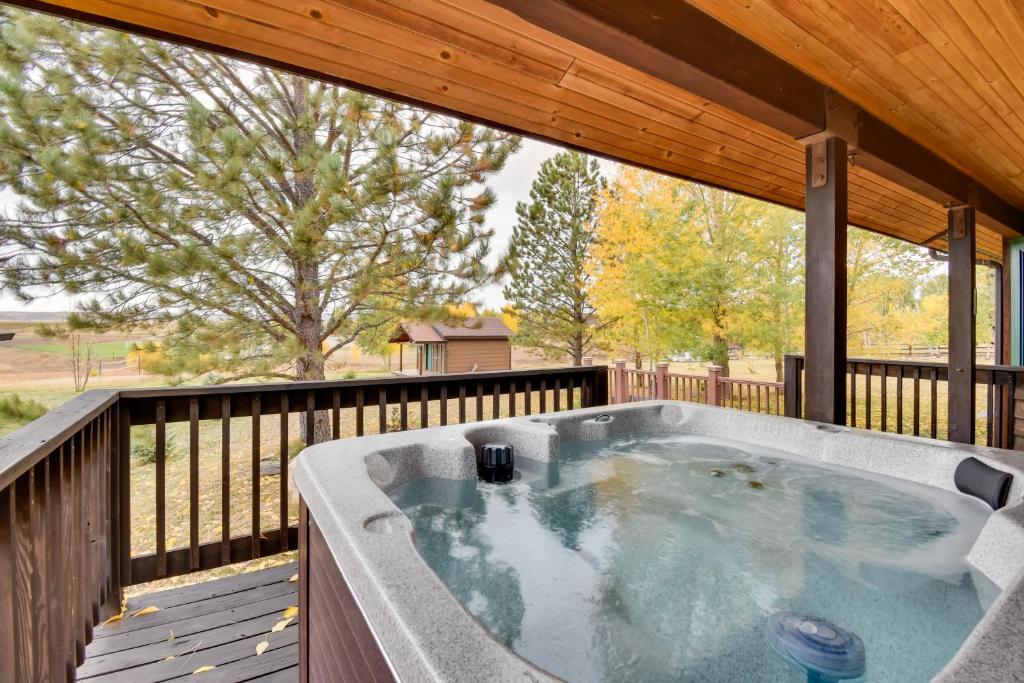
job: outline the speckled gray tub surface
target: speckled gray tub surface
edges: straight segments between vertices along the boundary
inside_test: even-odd
[[[872,432],[689,403],[651,401],[333,441],[305,449],[298,459],[293,475],[295,484],[332,551],[397,677],[404,681],[539,681],[556,680],[500,644],[469,614],[422,559],[412,540],[412,525],[387,494],[413,479],[476,479],[476,452],[483,443],[499,441],[514,445],[517,469],[556,460],[561,441],[597,440],[634,432],[670,432],[699,436],[724,437],[782,451],[826,463],[904,479],[959,494],[952,481],[956,464],[969,455],[1014,475],[1008,506],[990,515],[966,560],[997,585],[1002,592],[949,664],[934,679],[940,681],[1024,681],[1024,503],[1024,458],[1016,452]],[[594,421],[601,413],[612,417],[608,422]]]

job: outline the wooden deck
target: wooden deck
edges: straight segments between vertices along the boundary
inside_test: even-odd
[[[282,631],[272,632],[288,607],[298,604],[297,583],[288,581],[298,571],[295,563],[180,588],[142,595],[129,600],[125,617],[120,621],[97,627],[94,641],[86,648],[86,660],[78,670],[78,680],[101,682],[121,681],[135,683],[166,681],[190,676],[202,666],[215,666],[190,680],[284,682],[291,683],[298,680],[298,620],[293,618]],[[160,609],[140,616],[127,616],[151,606]],[[256,655],[257,646],[265,639],[269,644],[262,654]]]

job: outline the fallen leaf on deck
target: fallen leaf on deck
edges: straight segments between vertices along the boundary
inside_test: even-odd
[[[256,647],[256,655],[258,656],[262,654],[269,646],[269,641],[265,640],[259,643]]]
[[[154,613],[160,610],[160,608],[155,606],[148,606],[139,610],[130,616],[137,617],[143,616]]]
[[[166,657],[161,661],[167,661],[175,659],[175,657],[174,655],[170,655]]]
[[[124,609],[119,613],[113,615],[104,621],[102,625],[104,626],[121,621],[125,614]]]
[[[276,623],[273,627],[271,632],[278,632],[284,629],[292,620],[291,616],[288,618],[283,620]]]
[[[192,674],[193,675],[213,670],[216,668],[215,666],[208,665],[202,666],[193,671]]]
[[[297,616],[299,611],[297,606],[289,606],[283,613],[283,618],[288,619]]]
[[[297,582],[299,577],[298,573],[296,573],[287,580],[290,582]]]

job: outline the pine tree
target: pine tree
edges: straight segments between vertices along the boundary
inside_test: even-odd
[[[422,317],[445,309],[490,276],[482,264],[492,234],[484,219],[495,198],[485,182],[519,146],[519,138],[327,84],[194,50],[32,13],[3,9],[0,20],[0,186],[21,198],[0,220],[0,283],[26,301],[49,290],[92,296],[72,318],[73,326],[97,329],[153,327],[167,333],[164,372],[180,377],[205,375],[220,383],[247,377],[324,378],[325,360],[344,345],[392,326],[399,317]]]
[[[519,345],[538,348],[551,358],[570,357],[574,365],[579,365],[594,346],[594,337],[599,328],[591,295],[592,277],[585,268],[594,239],[598,199],[606,184],[596,161],[576,152],[562,152],[544,162],[531,186],[530,204],[521,202],[516,206],[517,219],[508,250],[498,270],[510,278],[503,292],[516,313],[518,324],[516,341]]]

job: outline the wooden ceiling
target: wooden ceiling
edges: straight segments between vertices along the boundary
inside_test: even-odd
[[[14,3],[210,48],[461,115],[554,142],[797,208],[804,206],[804,153],[802,145],[784,134],[541,29],[482,0],[146,0],[20,0]],[[922,27],[893,15],[898,0],[814,0],[750,0],[740,5],[729,0],[693,0],[695,4],[842,93],[902,131],[1023,205],[1024,128],[1009,101],[987,113],[991,92],[981,99],[943,91],[951,76],[943,71],[928,77],[924,68],[974,68],[974,60],[960,64],[961,54],[920,31],[935,28],[915,14]],[[940,204],[856,166],[851,169],[849,211],[852,224],[943,250],[947,214]],[[993,227],[979,224],[978,256],[1002,260],[1002,237]],[[968,82],[997,93],[1009,89],[1010,77],[990,83],[994,74],[979,71]],[[856,31],[843,34],[843,22],[865,33],[873,20],[885,35],[868,41]],[[853,23],[838,6],[868,8]],[[884,70],[886,43],[895,60]],[[928,3],[950,8],[946,0],[921,0]],[[1010,0],[984,0],[986,11],[993,5]],[[936,65],[932,52],[942,55],[944,67]]]
[[[1017,0],[832,0],[827,2],[803,0],[689,0],[694,5],[869,110],[884,121],[933,150],[1019,206],[1024,205],[1024,49],[1024,4]]]

